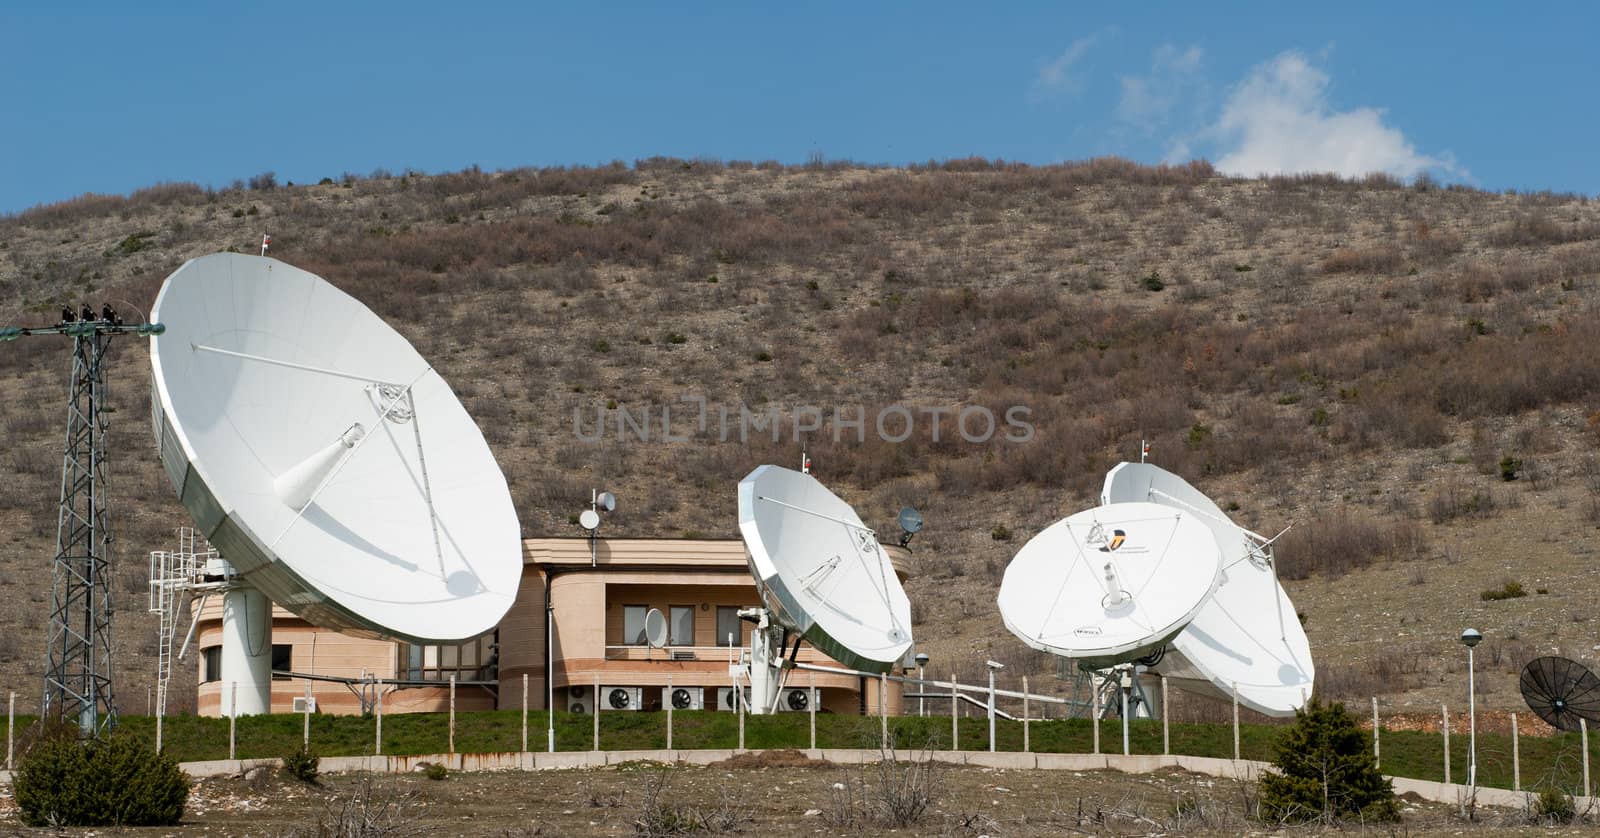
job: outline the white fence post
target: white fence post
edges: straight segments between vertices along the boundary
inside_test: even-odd
[[[1380,734],[1380,724],[1378,700],[1374,695],[1371,700],[1372,704],[1373,732],[1373,748],[1375,763],[1375,768],[1381,767]]]
[[[309,752],[309,733],[312,703],[313,699],[312,686],[311,680],[307,678],[305,688],[305,697],[303,709],[303,749]]]
[[[1232,706],[1233,746],[1235,762],[1241,758],[1239,706],[1237,684],[1233,683],[1231,688]]]
[[[6,767],[8,771],[14,769],[14,726],[15,694],[13,690],[8,696],[7,748]],[[159,751],[159,736],[158,738],[158,753]]]
[[[1449,737],[1449,723],[1447,706],[1442,704],[1441,707],[1442,729],[1442,733],[1444,748],[1444,781],[1447,785],[1451,783],[1451,771]]]
[[[600,714],[602,705],[600,693],[601,689],[600,676],[596,675],[594,679],[592,726],[592,750],[598,752],[600,748]]]
[[[1164,675],[1160,678],[1161,692],[1161,715],[1162,727],[1163,755],[1171,754],[1170,745],[1168,699],[1167,682]]]
[[[888,733],[887,714],[886,673],[880,673],[878,687],[877,700],[880,718],[880,748],[890,747],[890,741]]]
[[[668,673],[666,688],[666,750],[671,751],[673,747],[673,720],[672,677]]]
[[[951,690],[950,705],[952,738],[951,751],[960,751],[956,681],[956,675],[952,673],[950,682]]]
[[[1591,796],[1590,771],[1590,757],[1589,753],[1587,719],[1580,716],[1581,743],[1583,750],[1583,784],[1584,794],[1586,798]]]
[[[527,673],[523,673],[522,678],[521,746],[521,751],[525,753],[528,751],[528,734],[527,730],[528,708],[528,695],[529,679]]]
[[[384,695],[381,678],[375,684],[376,697],[375,702],[375,754],[382,756],[383,699]]]
[[[1092,691],[1092,714],[1091,718],[1092,728],[1092,751],[1095,755],[1100,753],[1100,726],[1101,702],[1099,685],[1095,683],[1094,677],[1091,673],[1090,680]]]
[[[1511,720],[1513,757],[1513,791],[1520,791],[1520,753],[1517,714],[1513,711],[1510,715]]]
[[[236,759],[236,730],[237,708],[237,682],[230,682],[229,738],[229,760]]]
[[[810,748],[813,752],[817,749],[816,732],[816,712],[819,701],[815,686],[815,672],[808,673],[808,701]]]
[[[1028,678],[1025,674],[1022,678],[1023,692],[1023,752],[1031,752],[1031,746],[1029,724],[1029,685]]]
[[[448,753],[453,755],[455,751],[454,741],[456,706],[456,674],[452,672],[449,683],[449,711],[448,734]]]

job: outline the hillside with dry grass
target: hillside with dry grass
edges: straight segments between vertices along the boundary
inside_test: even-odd
[[[915,542],[915,630],[937,673],[977,677],[985,657],[1014,662],[1005,674],[1044,681],[1055,665],[1010,639],[992,603],[1007,561],[1041,527],[1093,503],[1105,469],[1150,439],[1154,461],[1207,490],[1247,527],[1283,536],[1278,555],[1316,653],[1322,690],[1336,697],[1382,696],[1394,708],[1464,704],[1458,631],[1470,624],[1485,632],[1479,683],[1485,707],[1520,710],[1514,672],[1531,655],[1560,652],[1594,662],[1595,579],[1592,542],[1600,519],[1600,308],[1600,207],[1582,198],[1316,177],[1230,180],[1203,165],[1144,167],[1113,159],[1035,168],[970,160],[904,170],[827,164],[799,167],[659,159],[595,168],[331,178],[318,185],[280,185],[267,175],[225,190],[163,184],[125,198],[91,196],[0,218],[0,322],[38,325],[77,301],[147,310],[162,279],[189,258],[228,248],[249,252],[270,231],[273,255],[319,274],[367,303],[415,343],[463,398],[501,460],[527,535],[576,534],[572,518],[596,486],[620,495],[609,534],[735,537],[735,481],[760,462],[798,463],[797,424],[818,473],[885,534],[903,504],[921,508],[929,524]],[[65,345],[38,337],[0,346],[0,426],[0,685],[38,702],[68,359]],[[149,437],[147,353],[132,339],[118,341],[114,367],[119,693],[124,709],[139,713],[154,664],[154,622],[144,614],[147,551],[167,547],[186,518],[157,464]],[[1029,439],[968,441],[957,421],[975,408],[1026,418]],[[739,437],[743,414],[779,420]]]

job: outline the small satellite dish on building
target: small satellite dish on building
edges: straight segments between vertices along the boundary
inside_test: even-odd
[[[1191,515],[1211,530],[1222,557],[1223,580],[1152,669],[1181,689],[1226,699],[1236,690],[1241,704],[1269,716],[1289,716],[1302,707],[1313,689],[1314,669],[1309,643],[1292,602],[1277,579],[1270,540],[1234,524],[1212,500],[1179,477],[1152,464],[1124,462],[1109,470],[1100,499],[1103,504],[1134,502],[1155,503]]]
[[[1208,529],[1190,514],[1149,503],[1118,503],[1083,511],[1049,526],[1024,545],[1006,569],[997,602],[1005,625],[1027,645],[1096,668],[1132,661],[1161,649],[1189,623],[1218,585],[1221,564],[1219,551]]]
[[[596,504],[599,509],[608,512],[615,511],[617,503],[616,496],[612,493],[607,491],[599,493],[596,499]]]
[[[584,529],[592,532],[598,529],[600,525],[600,517],[597,511],[593,509],[585,509],[580,512],[578,517],[579,525]]]
[[[920,511],[910,507],[900,509],[897,520],[902,532],[899,542],[900,546],[907,547],[914,536],[922,529],[924,521]]]
[[[668,624],[666,616],[658,609],[652,608],[646,612],[644,624],[645,638],[648,645],[653,648],[662,648],[666,646],[668,641]]]
[[[166,333],[152,340],[153,416],[160,459],[199,530],[230,565],[236,586],[228,598],[267,597],[315,625],[350,633],[426,643],[460,642],[494,629],[514,601],[523,566],[520,531],[506,481],[479,429],[444,380],[402,336],[354,298],[311,273],[265,257],[222,253],[190,260],[165,280],[152,313],[166,318]],[[265,712],[270,685],[270,643],[253,644],[231,657],[228,639],[244,640],[243,616],[263,609],[224,601],[224,669],[240,685],[240,713]],[[240,615],[237,633],[230,629],[230,614]]]
[[[1600,720],[1600,679],[1579,663],[1562,657],[1546,656],[1534,659],[1525,666],[1519,678],[1519,688],[1528,706],[1545,721],[1557,729],[1572,731],[1580,731],[1580,719],[1593,723]]]

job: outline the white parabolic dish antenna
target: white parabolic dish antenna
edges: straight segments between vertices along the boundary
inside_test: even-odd
[[[153,416],[162,463],[199,528],[246,583],[313,624],[338,630],[422,642],[462,641],[494,628],[513,602],[522,571],[520,531],[507,484],[481,432],[445,382],[405,339],[354,298],[308,272],[267,257],[217,253],[189,261],[166,279],[151,315],[165,318],[167,332],[152,342]]]
[[[853,509],[810,475],[772,465],[761,465],[744,478],[738,486],[739,525],[751,570],[765,605],[779,625],[804,637],[808,643],[847,666],[864,671],[888,671],[904,657],[912,643],[910,604],[885,549]]]
[[[1241,704],[1268,715],[1285,716],[1302,707],[1313,686],[1314,669],[1307,638],[1290,599],[1283,590],[1264,549],[1265,539],[1233,524],[1216,504],[1181,478],[1149,463],[1120,463],[1107,474],[1102,493],[1102,503],[1148,501],[1193,514],[1211,529],[1223,555],[1223,580],[1186,629],[1173,640],[1167,655],[1152,668],[1180,688],[1226,699],[1236,686]]]
[[[1008,629],[1033,648],[1074,659],[1081,664],[1100,667],[1137,659],[1163,646],[1195,616],[1218,583],[1220,555],[1210,531],[1192,515],[1150,503],[1118,503],[1085,510],[1051,525],[1032,538],[1008,565],[998,597],[999,610]]]

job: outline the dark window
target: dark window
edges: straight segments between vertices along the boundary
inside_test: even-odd
[[[693,606],[672,606],[668,609],[670,614],[669,629],[669,646],[693,646],[695,641],[694,619],[695,611]]]
[[[638,646],[647,645],[646,632],[646,615],[648,611],[648,606],[642,605],[624,605],[623,645]]]
[[[202,650],[203,659],[202,674],[202,681],[206,683],[216,682],[222,680],[222,650],[220,646],[214,646]]]
[[[453,673],[458,681],[472,681],[493,680],[496,676],[497,661],[495,635],[492,633],[461,644],[433,645],[400,644],[398,651],[404,678],[408,680],[435,681],[448,681]]]
[[[292,671],[292,644],[273,644],[272,649],[271,669],[275,673]],[[287,676],[280,676],[274,675],[278,678],[284,678]]]
[[[737,613],[739,609],[734,606],[718,606],[717,611],[716,645],[725,647],[741,645],[743,628]]]

